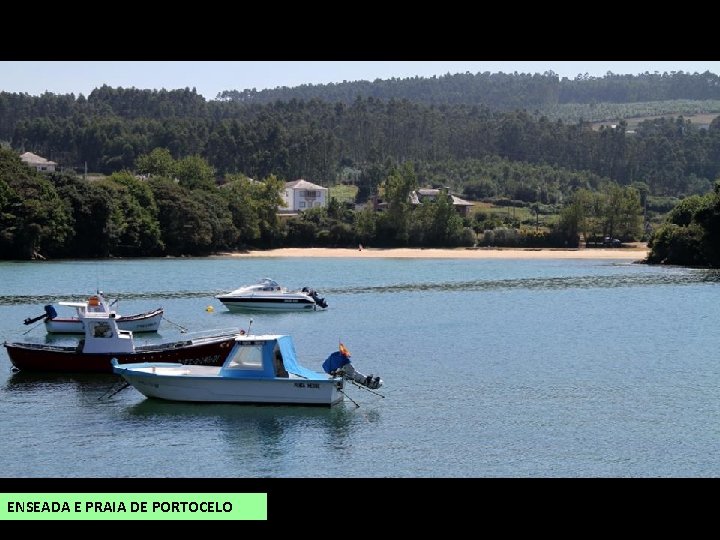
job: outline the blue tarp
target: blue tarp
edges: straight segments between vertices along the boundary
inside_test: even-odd
[[[337,351],[333,353],[323,362],[322,366],[324,371],[329,374],[339,369],[345,365],[350,363],[350,360],[344,355],[341,352]]]
[[[292,339],[288,336],[283,336],[278,339],[279,348],[282,354],[283,362],[286,369],[289,373],[295,374],[313,380],[328,380],[327,376],[304,367],[299,364]]]

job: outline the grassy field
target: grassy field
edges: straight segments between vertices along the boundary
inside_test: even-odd
[[[541,229],[549,225],[557,222],[559,216],[556,214],[541,214],[537,217],[535,212],[530,207],[514,207],[496,206],[491,203],[476,201],[471,201],[474,205],[470,211],[470,217],[479,212],[497,217],[504,222],[518,223],[533,227],[537,226]]]
[[[720,113],[701,113],[695,114],[683,115],[683,119],[690,120],[693,125],[707,127],[716,117],[720,116]],[[647,120],[676,117],[682,113],[673,113],[668,114],[649,116],[625,118],[627,125],[627,130],[635,130],[640,123]],[[591,127],[595,130],[599,130],[602,125],[609,127],[614,124],[618,124],[620,121],[619,119],[615,121],[606,121],[593,123]]]
[[[329,198],[335,198],[339,202],[356,202],[356,197],[358,190],[357,186],[347,185],[337,185],[329,188]]]

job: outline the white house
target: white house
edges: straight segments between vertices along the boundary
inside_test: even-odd
[[[291,182],[286,182],[284,192],[282,196],[284,203],[280,210],[295,212],[317,207],[323,207],[327,205],[329,189],[301,179]]]
[[[20,159],[29,166],[39,172],[48,173],[55,171],[57,163],[46,159],[31,152],[26,152],[20,156]]]

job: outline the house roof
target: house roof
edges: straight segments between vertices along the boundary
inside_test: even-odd
[[[440,191],[439,189],[421,188],[416,191],[418,192],[413,191],[410,195],[410,202],[413,204],[419,204],[419,196],[436,197],[439,195]],[[450,195],[452,199],[454,206],[472,206],[475,204],[460,198],[454,195]]]
[[[46,159],[42,157],[31,152],[26,152],[19,157],[24,162],[30,165],[36,166],[41,165],[57,165],[57,163]]]
[[[291,182],[285,182],[285,188],[302,189],[311,189],[315,190],[316,189],[325,190],[329,189],[307,181],[303,179],[299,179]]]
[[[474,203],[465,200],[460,198],[453,195],[451,195],[453,201],[453,205],[458,206],[474,206]]]

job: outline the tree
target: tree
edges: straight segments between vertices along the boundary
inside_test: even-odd
[[[139,173],[145,175],[159,176],[169,178],[174,177],[175,173],[176,163],[172,156],[167,148],[156,148],[148,154],[144,154],[138,157],[136,161],[136,168]]]
[[[255,207],[259,221],[261,239],[264,245],[268,246],[272,246],[280,235],[280,228],[277,216],[278,208],[283,204],[283,200],[280,194],[284,189],[284,182],[279,179],[274,175],[270,175],[260,182],[253,184],[253,198],[255,202]]]
[[[410,214],[412,207],[410,200],[411,192],[417,188],[417,180],[412,164],[406,162],[399,169],[395,168],[387,178],[384,183],[384,198],[388,204],[387,217],[387,222],[394,239],[402,244],[407,244],[409,237],[408,233]]]
[[[638,239],[642,234],[642,228],[641,224],[642,208],[640,204],[640,194],[635,188],[629,187],[623,188],[614,183],[608,183],[603,191],[604,201],[602,207],[603,233],[611,238],[620,237],[626,240]]]
[[[120,211],[123,217],[121,231],[114,254],[122,256],[148,256],[160,254],[164,249],[158,217],[158,208],[151,189],[147,182],[136,178],[128,170],[118,173],[113,173],[105,182],[116,194]]]
[[[203,158],[197,155],[193,155],[184,158],[176,162],[174,166],[174,173],[180,184],[189,189],[196,189],[213,190],[215,186],[214,170]]]
[[[376,236],[377,220],[377,214],[370,204],[368,205],[360,211],[355,213],[354,227],[356,234],[361,242],[368,245]]]
[[[238,243],[242,245],[254,245],[261,235],[260,222],[255,194],[254,182],[243,175],[233,175],[226,178],[226,183],[220,190],[222,196],[226,199],[234,227],[238,232]]]
[[[207,210],[203,205],[192,197],[192,192],[166,178],[157,177],[150,180],[149,184],[158,207],[158,219],[162,233],[162,239],[168,254],[177,256],[184,255],[206,255],[212,251],[213,243],[213,229],[207,218]]]
[[[53,178],[59,194],[70,208],[73,230],[66,243],[67,256],[84,258],[107,257],[117,253],[117,248],[124,224],[124,217],[119,208],[119,197],[114,188],[114,184],[90,182],[71,174],[59,174]]]
[[[452,196],[441,190],[437,197],[433,200],[420,202],[420,206],[414,209],[411,220],[411,238],[416,245],[436,246],[458,246],[463,240],[463,223],[462,219],[454,208]]]

